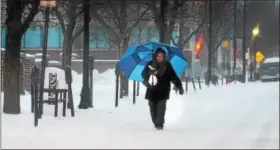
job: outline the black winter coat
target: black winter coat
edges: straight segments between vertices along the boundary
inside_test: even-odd
[[[150,87],[148,81],[151,74],[151,71],[149,67],[147,66],[151,65],[152,67],[152,61],[150,61],[146,66],[143,71],[142,74],[143,79],[144,79],[143,83],[147,88],[146,92],[145,99],[153,101],[166,100],[168,100],[170,96],[170,92],[171,86],[170,82],[172,82],[178,89],[182,88],[182,84],[180,80],[176,74],[170,62],[166,61],[167,62],[164,62],[166,66],[166,69],[163,75],[161,76],[157,76],[158,81],[156,85],[154,87]]]

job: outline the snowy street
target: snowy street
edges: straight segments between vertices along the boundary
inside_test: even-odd
[[[67,117],[63,118],[60,114],[58,118],[53,118],[53,110],[54,106],[49,105],[45,105],[45,112],[36,129],[33,125],[33,115],[30,111],[30,95],[22,96],[22,115],[10,116],[2,113],[2,148],[42,148],[46,149],[53,148],[60,149],[89,148],[93,149],[102,148],[114,149],[121,148],[156,148],[160,149],[177,148],[232,148],[255,149],[270,148],[279,149],[279,82],[263,83],[260,82],[243,84],[239,83],[213,87],[204,87],[200,90],[193,92],[190,84],[188,95],[181,96],[175,95],[173,91],[167,107],[166,122],[164,131],[156,131],[153,127],[148,108],[148,103],[144,98],[145,88],[141,87],[140,95],[136,101],[136,105],[132,105],[132,97],[120,100],[119,108],[114,108],[114,79],[112,78],[113,70],[111,70],[102,75],[95,75],[94,84],[94,108],[87,110],[80,110],[76,108],[76,117],[72,118],[67,110]],[[73,85],[75,107],[80,101],[81,75],[74,74],[75,79]],[[105,91],[108,87],[113,90]],[[62,104],[58,106],[61,108]]]

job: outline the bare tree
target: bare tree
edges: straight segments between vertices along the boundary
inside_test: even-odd
[[[93,18],[97,20],[109,33],[111,42],[116,46],[119,52],[119,58],[120,58],[127,48],[130,40],[130,35],[134,28],[138,25],[142,18],[144,18],[147,13],[149,9],[149,8],[143,5],[142,6],[139,2],[126,0],[107,0],[102,7],[92,7],[91,12]],[[121,88],[122,96],[127,96],[128,94],[128,81],[126,77],[125,78],[123,74],[121,74]],[[138,8],[140,4],[140,6],[139,16],[135,17],[135,16],[130,14],[136,14],[137,12],[137,6]]]
[[[179,33],[177,42],[172,36],[172,41],[176,46],[181,48],[183,50],[187,42],[189,42],[190,39],[200,31],[201,31],[207,20],[208,15],[209,14],[205,13],[205,8],[206,6],[200,1],[189,1],[185,3],[184,3],[182,7],[179,8],[178,21],[178,31]],[[187,28],[187,32],[186,30]]]
[[[21,41],[22,37],[27,30],[29,26],[39,10],[39,0],[27,0],[23,1],[13,0],[6,0],[6,19],[5,23],[7,27],[6,44],[5,58],[4,63],[5,63],[4,78],[4,101],[3,112],[10,114],[19,114],[20,112],[20,72],[20,57]],[[23,14],[30,5],[29,14],[25,17]]]
[[[211,62],[211,68],[213,68],[216,60],[217,51],[220,46],[222,41],[227,39],[231,39],[232,37],[232,26],[233,12],[234,14],[233,7],[233,3],[228,1],[213,1],[212,4],[212,14],[208,14],[211,15],[211,22],[204,25],[203,28],[204,39],[205,43],[209,43],[209,27],[211,30],[211,41],[210,48],[208,45],[208,55],[210,52],[212,56],[207,59],[212,59]],[[205,12],[209,13],[209,10]],[[208,18],[209,20],[209,15]],[[210,51],[211,48],[211,52]]]
[[[82,33],[84,29],[81,25],[83,23],[81,14],[83,13],[82,7],[83,3],[83,0],[58,0],[57,3],[57,7],[53,8],[53,11],[57,18],[63,34],[64,36],[63,45],[62,66],[66,66],[66,64],[70,66],[71,66],[72,48],[72,46],[76,38]]]
[[[164,37],[164,39],[161,39],[160,42],[169,44],[171,40],[173,31],[176,23],[177,18],[178,20],[179,8],[181,7],[188,1],[186,0],[143,0],[143,4],[147,5],[150,9],[153,15],[153,19],[155,23],[157,29],[159,33],[159,38]]]

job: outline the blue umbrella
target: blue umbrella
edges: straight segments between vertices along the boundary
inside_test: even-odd
[[[161,48],[165,50],[168,61],[169,60],[173,67],[177,75],[177,76],[181,76],[184,70],[188,65],[188,61],[187,61],[179,48],[170,45],[159,43],[154,42],[151,42],[147,43],[130,47],[129,47],[123,55],[121,59],[117,64],[117,65],[128,78],[132,80],[139,81],[143,81],[141,74],[145,67],[148,62],[152,60],[154,51],[158,48]]]

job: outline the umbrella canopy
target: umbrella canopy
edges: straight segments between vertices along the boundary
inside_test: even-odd
[[[152,42],[151,42],[143,44],[129,47],[123,55],[121,59],[117,64],[117,65],[128,78],[132,80],[139,81],[143,81],[141,74],[145,67],[148,62],[152,60],[154,52],[156,49],[161,48],[166,52],[166,56],[172,65],[177,75],[177,76],[181,76],[184,70],[188,65],[188,62],[179,48],[169,45],[160,43]]]

